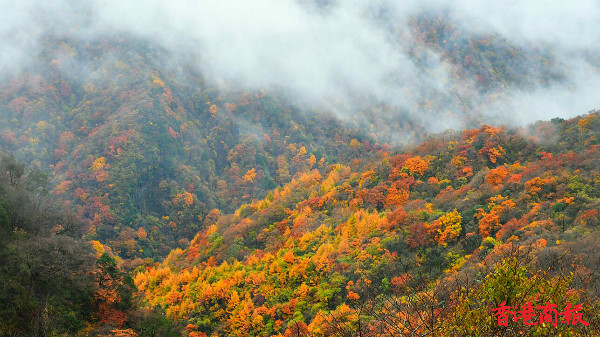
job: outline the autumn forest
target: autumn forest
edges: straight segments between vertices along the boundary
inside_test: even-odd
[[[349,5],[332,1],[283,1],[279,6],[262,0],[251,6],[236,0],[202,7],[182,0],[171,5],[148,0],[143,9],[108,1],[74,6],[70,0],[39,6],[28,0],[19,5],[0,4],[4,26],[0,32],[0,74],[0,336],[97,337],[210,337],[243,336],[284,337],[480,336],[600,336],[600,109],[597,93],[600,65],[597,40],[585,38],[586,28],[598,26],[582,15],[580,27],[564,26],[563,33],[576,28],[584,37],[567,40],[525,20],[531,16],[547,20],[600,11],[597,5],[563,8],[560,15],[541,6],[512,9],[500,6],[495,15],[464,1],[396,6],[386,0]],[[503,20],[501,28],[470,19],[472,14]],[[295,16],[309,21],[308,26],[292,20]]]

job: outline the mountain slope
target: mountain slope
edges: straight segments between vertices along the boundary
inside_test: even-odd
[[[599,250],[597,243],[599,219],[600,113],[596,112],[568,121],[557,119],[516,130],[484,126],[479,129],[437,135],[407,153],[394,154],[380,150],[378,160],[355,163],[353,167],[334,165],[304,174],[262,200],[243,206],[231,215],[214,214],[186,250],[175,249],[161,265],[143,271],[134,278],[139,290],[144,292],[150,306],[162,306],[170,317],[188,322],[189,336],[220,335],[339,335],[363,329],[366,335],[390,335],[384,328],[396,314],[383,304],[403,298],[414,306],[396,306],[396,313],[408,318],[405,328],[421,327],[412,332],[436,334],[446,324],[445,331],[454,331],[470,319],[481,335],[496,334],[501,327],[488,319],[497,304],[484,298],[503,298],[514,303],[560,301],[557,305],[583,303],[585,317],[594,328],[560,326],[555,330],[527,330],[528,335],[542,335],[559,331],[590,331],[598,328],[594,277]],[[563,286],[541,293],[514,294],[503,271],[514,267],[522,271],[513,282],[543,289],[545,279]],[[478,307],[472,316],[458,314],[471,299]],[[463,293],[466,281],[473,278],[472,293]],[[495,293],[476,300],[489,286]],[[522,325],[512,328],[514,333],[529,327]],[[381,311],[368,312],[369,303]],[[490,276],[484,279],[476,277],[477,273]],[[436,301],[425,306],[427,297]],[[421,296],[419,301],[411,302],[413,296]],[[570,270],[575,272],[575,278],[568,277]]]
[[[178,72],[157,64],[166,61],[160,50],[154,50],[135,40],[124,39],[119,42],[48,41],[35,68],[1,85],[2,143],[22,160],[52,171],[55,184],[54,195],[72,204],[81,219],[88,223],[83,234],[110,244],[124,258],[161,256],[177,245],[179,240],[193,237],[203,217],[213,208],[230,211],[249,198],[264,196],[264,192],[288,181],[293,175],[330,159],[342,160],[358,152],[348,145],[351,139],[364,139],[334,119],[317,112],[307,115],[263,92],[251,93],[240,92],[218,93],[189,68]],[[151,240],[141,241],[134,233],[143,228]]]
[[[509,90],[563,81],[551,53],[542,50],[518,48],[496,37],[463,35],[447,18],[432,19],[426,14],[413,20],[411,38],[404,42],[411,46],[413,60],[424,74],[435,74],[437,65],[424,62],[435,52],[449,65],[454,84],[443,90],[432,84],[435,78],[416,84],[407,94],[417,101],[413,107],[390,104],[359,95],[344,102],[316,104],[291,96],[281,88],[271,88],[270,92],[240,89],[233,85],[206,80],[185,53],[176,56],[153,42],[134,36],[105,36],[88,39],[73,34],[59,35],[48,34],[26,69],[4,79],[0,84],[0,145],[15,154],[19,160],[52,173],[55,195],[67,202],[87,224],[83,234],[109,244],[124,258],[156,258],[166,255],[171,248],[184,246],[197,230],[205,215],[215,208],[229,213],[244,202],[265,196],[266,191],[286,183],[296,174],[309,170],[321,162],[346,164],[372,150],[373,144],[419,142],[431,128],[441,130],[448,124],[479,125],[484,110],[478,102],[484,97],[489,105]],[[137,231],[146,233],[150,240],[140,240]],[[524,66],[532,58],[536,64]]]

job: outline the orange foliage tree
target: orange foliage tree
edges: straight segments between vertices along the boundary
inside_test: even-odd
[[[415,156],[406,160],[404,163],[405,167],[408,168],[409,172],[414,175],[415,174],[423,175],[429,168],[428,162],[419,156]]]
[[[508,171],[505,166],[501,166],[495,169],[491,169],[487,174],[485,178],[485,182],[495,187],[499,185],[506,179],[508,175]]]

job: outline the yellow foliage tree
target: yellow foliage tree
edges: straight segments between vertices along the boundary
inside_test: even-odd
[[[456,240],[460,234],[462,230],[462,217],[458,211],[455,208],[453,211],[445,214],[440,217],[437,221],[440,225],[440,227],[438,230],[437,240],[438,244],[442,246],[446,246],[448,242]]]
[[[243,180],[246,182],[253,183],[255,178],[256,178],[256,172],[254,168],[248,170],[243,177]]]
[[[92,171],[98,171],[103,169],[106,163],[106,161],[105,157],[100,157],[96,159],[92,165],[91,168]]]

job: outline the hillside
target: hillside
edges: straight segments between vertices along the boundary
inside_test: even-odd
[[[164,256],[182,240],[189,239],[200,229],[198,224],[213,207],[229,212],[246,200],[263,196],[266,191],[289,181],[290,177],[331,159],[342,160],[357,155],[348,143],[365,139],[333,118],[317,113],[306,115],[262,92],[219,93],[188,68],[185,76],[159,66],[154,58],[164,59],[159,50],[150,50],[140,43],[130,49],[131,39],[120,43],[98,41],[94,43],[55,40],[49,41],[37,68],[5,82],[0,89],[0,117],[3,146],[23,161],[50,173],[54,187],[51,193],[73,207],[80,219],[87,223],[82,234],[109,244],[124,258]],[[140,241],[136,233],[142,227],[151,241]],[[55,59],[47,59],[48,55],[60,55]]]
[[[277,337],[490,336],[599,336],[600,190],[600,6],[598,1],[512,4],[504,1],[436,0],[431,1],[235,0],[206,1],[23,0],[0,2],[0,181],[0,337],[198,337],[251,336]]]
[[[214,208],[230,213],[243,203],[265,197],[268,191],[289,182],[292,177],[324,164],[347,164],[381,148],[381,144],[401,145],[419,143],[432,129],[442,130],[448,126],[474,126],[486,119],[480,101],[485,96],[485,105],[492,105],[509,90],[564,81],[551,53],[542,50],[519,48],[494,35],[472,36],[460,31],[445,17],[434,19],[423,14],[412,21],[411,59],[424,74],[436,71],[435,66],[424,61],[434,52],[452,67],[452,87],[442,91],[429,83],[438,80],[432,77],[405,93],[417,100],[412,107],[395,106],[366,96],[357,96],[346,102],[336,102],[338,114],[332,114],[331,108],[297,99],[280,88],[265,90],[240,90],[235,84],[210,82],[183,53],[174,65],[168,60],[173,57],[170,51],[150,41],[127,35],[83,39],[70,35],[47,35],[28,67],[0,80],[0,145],[28,165],[37,166],[50,175],[53,195],[75,211],[81,221],[85,222],[82,235],[109,244],[125,259],[163,257],[173,248],[186,246],[198,230],[205,216]],[[145,241],[137,235],[138,231],[151,239]]]
[[[265,199],[241,206],[234,214],[214,213],[187,249],[172,251],[163,264],[143,270],[134,279],[150,305],[165,308],[168,317],[185,321],[190,336],[307,336],[343,336],[350,335],[383,336],[403,332],[409,335],[466,335],[469,329],[482,336],[499,334],[541,336],[562,333],[598,333],[597,282],[599,206],[600,112],[565,121],[557,119],[517,130],[484,126],[478,129],[440,134],[407,152],[379,151],[377,161],[355,161],[352,166],[332,165],[308,172],[269,194]],[[583,315],[590,326],[531,327],[516,322],[503,330],[492,317],[492,309],[500,305],[499,298],[513,304],[552,302],[561,308],[568,302],[583,305]]]
[[[8,336],[72,335],[79,332],[96,319],[100,321],[112,315],[116,308],[120,310],[132,308],[133,283],[123,272],[109,268],[116,261],[107,255],[94,257],[92,246],[79,235],[80,223],[74,222],[71,214],[46,199],[47,193],[45,186],[48,177],[39,170],[28,170],[11,155],[0,152],[0,239],[0,281],[2,288],[0,295],[0,335]]]

